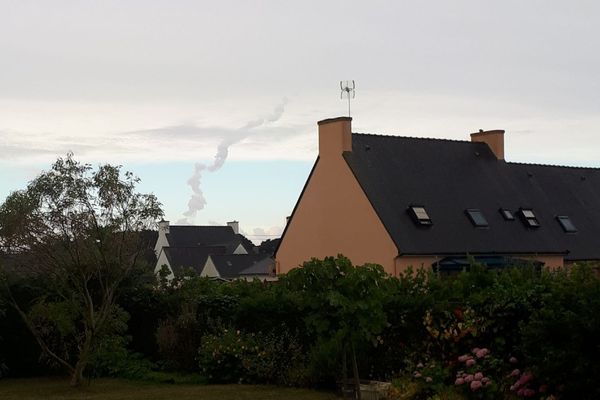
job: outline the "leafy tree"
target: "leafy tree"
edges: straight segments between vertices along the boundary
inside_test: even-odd
[[[381,266],[372,264],[356,267],[344,256],[338,254],[337,258],[329,257],[322,260],[314,259],[306,263],[300,268],[295,269],[282,278],[283,284],[297,294],[298,306],[304,312],[306,325],[317,337],[330,339],[334,343],[342,344],[342,364],[344,379],[346,378],[346,355],[348,350],[352,358],[352,365],[357,394],[360,400],[359,375],[356,354],[356,347],[367,342],[377,345],[379,335],[387,324],[385,306],[390,294],[390,284],[387,276]]]
[[[82,384],[84,370],[103,340],[122,331],[126,317],[116,303],[119,291],[134,269],[148,262],[146,255],[149,247],[140,233],[151,228],[163,214],[159,203],[154,195],[136,193],[136,184],[140,181],[129,172],[122,174],[119,166],[103,165],[94,170],[90,165],[78,162],[69,154],[64,158],[59,158],[49,170],[30,182],[26,189],[11,193],[0,207],[0,244],[17,259],[15,266],[20,274],[43,280],[42,295],[30,305],[19,304],[11,294],[9,281],[4,286],[7,291],[10,305],[17,311],[47,358],[66,368],[70,372],[72,385]]]

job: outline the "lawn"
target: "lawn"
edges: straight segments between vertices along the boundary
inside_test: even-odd
[[[209,400],[250,399],[329,400],[336,399],[335,395],[331,393],[300,389],[285,388],[270,386],[246,385],[201,385],[179,384],[164,384],[148,383],[115,379],[99,379],[92,382],[91,386],[79,389],[69,387],[68,381],[59,379],[41,378],[33,379],[0,379],[0,399],[5,400],[38,400],[92,400],[96,399],[117,400],[147,400],[170,399],[182,400],[195,399]]]

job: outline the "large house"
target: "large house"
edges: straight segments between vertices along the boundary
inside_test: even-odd
[[[319,154],[285,230],[275,256],[278,273],[284,273],[310,259],[343,254],[357,264],[370,262],[381,264],[389,274],[397,275],[409,267],[450,269],[464,265],[467,255],[490,265],[504,265],[530,261],[553,268],[581,260],[600,260],[600,168],[584,168],[507,162],[504,158],[504,130],[473,132],[470,141],[432,139],[351,133],[351,117],[342,117],[319,121]]]
[[[274,276],[274,263],[270,255],[258,254],[253,244],[239,233],[239,223],[235,221],[230,222],[225,226],[210,226],[170,225],[169,221],[160,221],[158,234],[154,249],[157,259],[154,273],[159,273],[165,265],[168,272],[167,279],[171,280],[186,268],[191,268],[201,276],[226,280],[239,279],[251,280],[255,278],[263,280],[271,280]]]

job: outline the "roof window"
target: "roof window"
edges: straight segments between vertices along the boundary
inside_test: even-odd
[[[566,233],[576,233],[577,229],[574,225],[569,216],[556,216],[557,219]]]
[[[410,206],[409,208],[409,212],[417,224],[427,226],[432,225],[432,221],[428,214],[426,210],[423,206]]]
[[[502,209],[502,207],[499,211],[504,219],[508,221],[512,221],[515,220],[515,217],[512,211],[507,209]]]
[[[521,216],[523,220],[526,225],[527,226],[531,228],[537,228],[540,226],[539,222],[532,209],[525,209],[521,208],[519,211]]]
[[[475,227],[488,227],[489,225],[487,221],[482,212],[478,209],[466,209],[468,210],[464,210]]]

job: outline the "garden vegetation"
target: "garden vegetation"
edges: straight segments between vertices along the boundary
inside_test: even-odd
[[[395,399],[595,399],[600,398],[600,281],[597,265],[581,264],[555,271],[524,267],[494,271],[473,263],[465,272],[442,277],[429,271],[410,271],[398,277],[387,276],[379,265],[354,266],[342,256],[310,261],[274,282],[222,282],[202,278],[189,271],[169,282],[153,275],[152,257],[147,257],[146,229],[162,214],[157,199],[135,193],[135,179],[127,174],[121,179],[118,168],[102,168],[95,172],[67,158],[53,167],[58,183],[39,178],[25,191],[11,195],[0,208],[0,237],[5,249],[0,300],[0,377],[41,376],[68,373],[74,385],[99,376],[174,383],[246,383],[335,389],[364,379],[393,382],[387,394]],[[28,270],[15,269],[14,257],[27,259]]]

